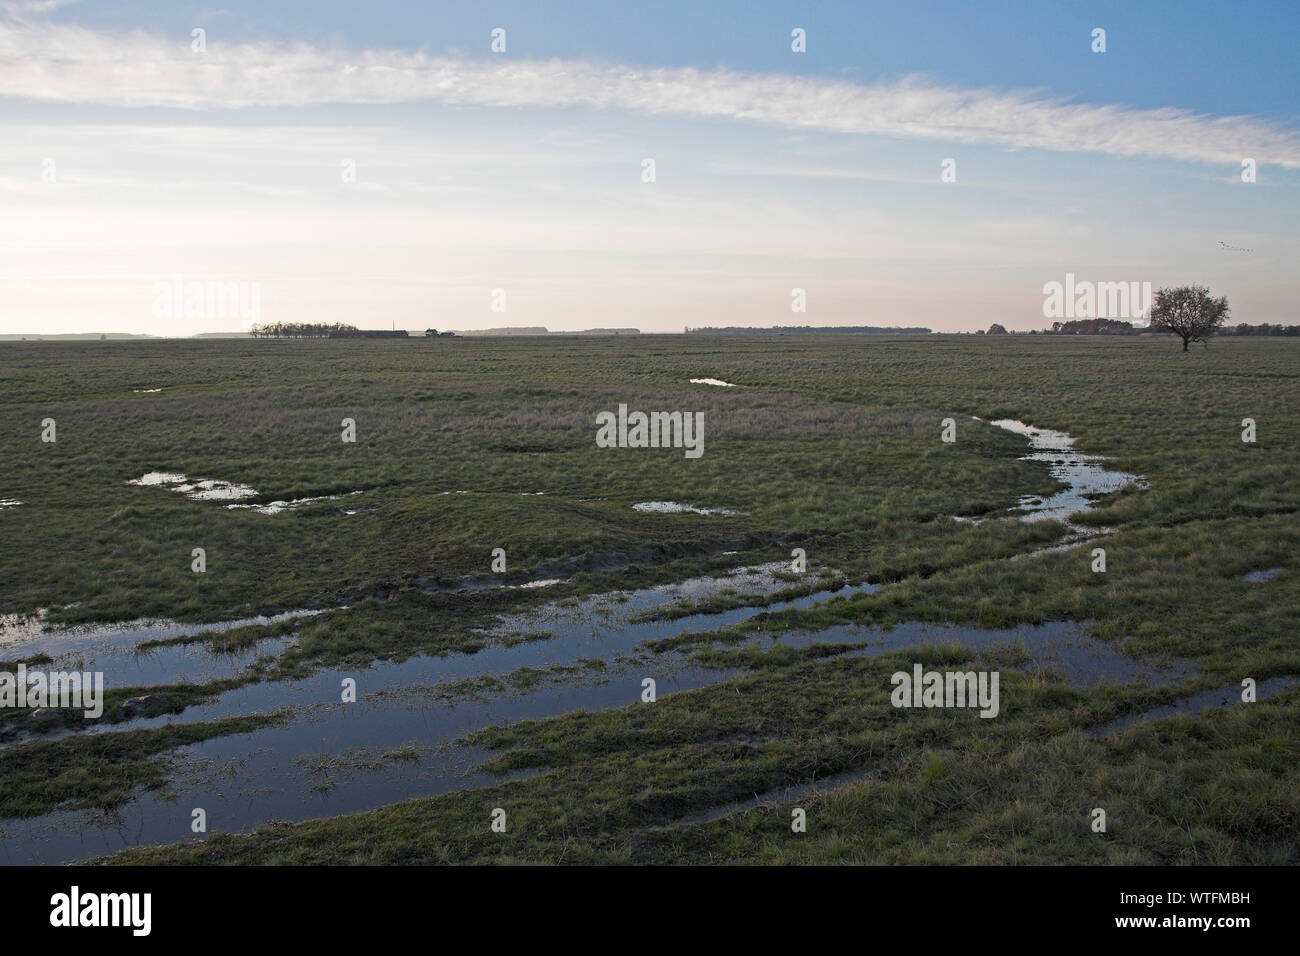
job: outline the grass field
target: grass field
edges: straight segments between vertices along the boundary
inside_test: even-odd
[[[786,603],[842,583],[880,585],[695,629],[640,651],[642,672],[670,651],[726,672],[724,679],[642,704],[633,681],[624,703],[476,727],[465,742],[501,780],[294,823],[214,828],[204,840],[181,828],[161,847],[125,847],[113,862],[499,862],[1300,863],[1300,689],[1287,684],[1260,701],[1137,722],[1113,735],[1090,732],[1108,721],[1229,685],[1299,676],[1300,343],[1279,339],[1222,340],[1184,354],[1173,340],[1108,337],[804,335],[790,336],[322,341],[0,343],[0,499],[21,501],[0,511],[0,615],[34,615],[57,627],[161,617],[198,625],[306,608],[324,613],[204,638],[204,654],[286,637],[284,649],[233,676],[169,684],[161,711],[144,724],[129,702],[158,687],[109,685],[103,719],[38,722],[21,708],[0,712],[1,818],[120,811],[143,793],[166,795],[178,751],[296,718],[272,707],[205,718],[201,704],[308,680],[431,655],[457,662],[511,643],[544,645],[547,633],[496,634],[497,617],[790,558],[801,547],[815,576],[790,573],[760,595],[723,590],[657,611],[659,621]],[[882,634],[908,622],[1006,629],[1075,621],[1120,656],[1187,665],[1176,681],[1077,685],[1010,644],[927,643],[858,656],[815,638],[830,629]],[[1007,509],[1059,488],[1043,463],[1024,461],[1025,439],[984,422],[1009,418],[1071,433],[1082,450],[1147,480],[1102,498],[1074,521],[1104,534],[1074,548],[1040,553],[1067,530],[1055,521],[1021,522]],[[969,710],[903,710],[890,706],[890,673],[919,664],[1001,672],[1003,711],[990,721]],[[618,408],[704,412],[704,451],[597,448],[595,415]],[[325,497],[273,515],[128,483],[152,471],[239,482],[259,493],[243,503]],[[539,695],[603,676],[606,660],[484,675],[454,693]],[[667,499],[734,514],[642,514],[632,504]],[[428,760],[418,739],[402,760],[356,759],[355,775]],[[0,661],[44,665],[18,643],[0,641]],[[791,832],[793,807],[807,811],[807,832]],[[490,829],[492,809],[507,810],[507,832]],[[1106,809],[1107,832],[1090,829],[1093,808]],[[506,549],[507,573],[492,573],[494,548]],[[206,572],[191,571],[192,548],[205,549]],[[705,376],[738,384],[735,389],[688,383]],[[56,420],[57,442],[41,441],[45,418]],[[356,421],[356,442],[340,440],[344,418]],[[1093,547],[1105,547],[1106,572],[1093,571]],[[941,441],[943,419],[956,421],[956,441]],[[1242,442],[1245,418],[1256,422],[1256,441]],[[813,634],[798,646],[772,638]]]

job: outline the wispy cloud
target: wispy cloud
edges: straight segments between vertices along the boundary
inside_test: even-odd
[[[649,69],[573,60],[472,59],[395,50],[345,51],[302,44],[246,43],[229,45],[210,35],[207,53],[192,53],[188,36],[165,37],[150,33],[106,34],[69,24],[0,23],[0,96],[26,100],[202,110],[329,104],[385,104],[423,102],[502,108],[584,108],[755,122],[797,129],[1124,156],[1143,156],[1236,166],[1244,158],[1300,169],[1300,132],[1250,116],[1212,116],[1171,108],[1141,109],[1117,105],[1078,104],[1019,91],[960,89],[917,78],[865,85],[836,80],[691,68]]]

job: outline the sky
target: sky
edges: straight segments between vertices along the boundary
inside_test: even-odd
[[[1300,33],[1300,3],[780,2],[537,3],[135,2],[0,0],[0,333],[128,332],[178,336],[245,329],[254,322],[346,322],[363,328],[632,327],[655,333],[709,325],[920,325],[943,331],[1046,328],[1044,285],[1072,281],[1204,285],[1231,301],[1233,322],[1295,322],[1300,250],[1300,96],[1295,39]]]

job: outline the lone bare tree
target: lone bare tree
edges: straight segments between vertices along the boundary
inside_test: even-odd
[[[1189,286],[1169,289],[1163,288],[1155,293],[1151,310],[1150,330],[1172,333],[1181,337],[1184,351],[1188,350],[1189,343],[1197,341],[1205,342],[1220,330],[1230,313],[1227,297],[1212,298],[1207,288],[1196,286]]]

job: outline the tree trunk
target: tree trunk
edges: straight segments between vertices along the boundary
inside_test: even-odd
[[[1187,337],[1183,337],[1183,352],[1189,351],[1188,350],[1189,341]]]

